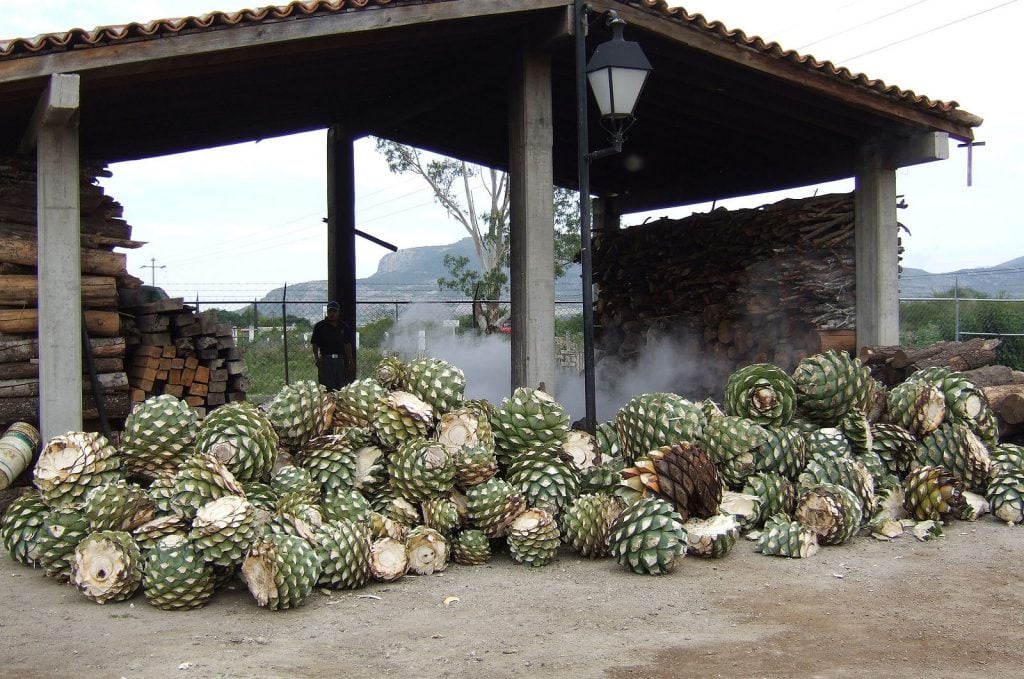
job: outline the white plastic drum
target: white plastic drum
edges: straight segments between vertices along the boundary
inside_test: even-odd
[[[38,430],[29,423],[17,422],[11,425],[0,441],[0,490],[7,488],[27,467],[41,444],[41,439]]]

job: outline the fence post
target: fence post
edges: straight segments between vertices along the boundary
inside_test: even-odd
[[[397,324],[399,317],[399,305],[397,301],[396,301],[394,305],[394,319]]]
[[[286,301],[287,297],[287,283],[284,283],[281,308],[282,312],[283,352],[284,350],[284,377],[285,385],[290,384],[289,377],[289,357],[287,331],[287,315],[286,311],[287,307]]]
[[[954,291],[955,313],[955,341],[961,341],[960,313],[960,304],[958,280],[958,276],[954,276]]]
[[[254,297],[252,308],[252,317],[249,332],[249,341],[253,342],[255,337],[257,324],[258,324],[258,300]]]

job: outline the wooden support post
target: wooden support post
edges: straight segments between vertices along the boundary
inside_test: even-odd
[[[328,129],[327,150],[328,230],[328,298],[341,304],[341,319],[353,330],[353,353],[355,357],[354,334],[356,330],[355,214],[355,187],[354,150],[352,137],[341,125],[335,125]],[[356,366],[354,363],[348,372],[343,375],[343,382],[347,383],[356,379]]]
[[[39,314],[38,329],[40,365],[40,430],[44,440],[64,432],[82,429],[82,383],[80,225],[80,174],[78,118],[80,95],[79,75],[52,74],[22,144],[22,150],[29,151],[34,144],[37,152],[38,304]]]
[[[551,66],[550,55],[541,49],[527,47],[520,58],[519,74],[513,77],[509,116],[510,176],[510,228],[512,329],[511,342],[511,383],[513,388],[521,386],[537,387],[542,384],[549,393],[555,392],[553,194],[552,146],[553,142]]]

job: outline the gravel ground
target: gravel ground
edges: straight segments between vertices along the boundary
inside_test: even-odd
[[[443,574],[403,579],[350,592],[315,592],[301,609],[277,612],[259,609],[241,582],[219,592],[206,608],[189,612],[165,612],[150,607],[142,594],[120,604],[95,605],[70,588],[5,558],[0,563],[0,660],[8,677],[317,677],[707,677],[1020,677],[1024,672],[1024,528],[1010,528],[987,517],[976,523],[953,523],[941,540],[923,543],[906,536],[889,543],[863,537],[801,561],[764,557],[743,540],[724,560],[685,559],[673,573],[659,577],[631,575],[611,560],[585,561],[566,551],[549,567],[532,569],[512,563],[504,553],[484,567],[453,566]]]

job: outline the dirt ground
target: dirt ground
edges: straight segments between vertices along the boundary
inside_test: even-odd
[[[1010,528],[987,517],[978,523],[952,523],[941,540],[925,543],[906,537],[888,543],[861,536],[847,545],[825,548],[808,560],[762,557],[744,540],[724,560],[685,559],[672,574],[659,577],[631,575],[611,560],[585,561],[566,551],[549,567],[532,569],[512,563],[506,554],[497,555],[488,566],[452,567],[444,574],[403,579],[350,592],[314,593],[303,607],[278,613],[258,608],[242,583],[220,592],[206,608],[190,612],[165,612],[150,607],[141,593],[128,602],[97,606],[73,590],[4,557],[0,562],[0,677],[314,677],[758,677],[1024,677],[1024,528]]]

